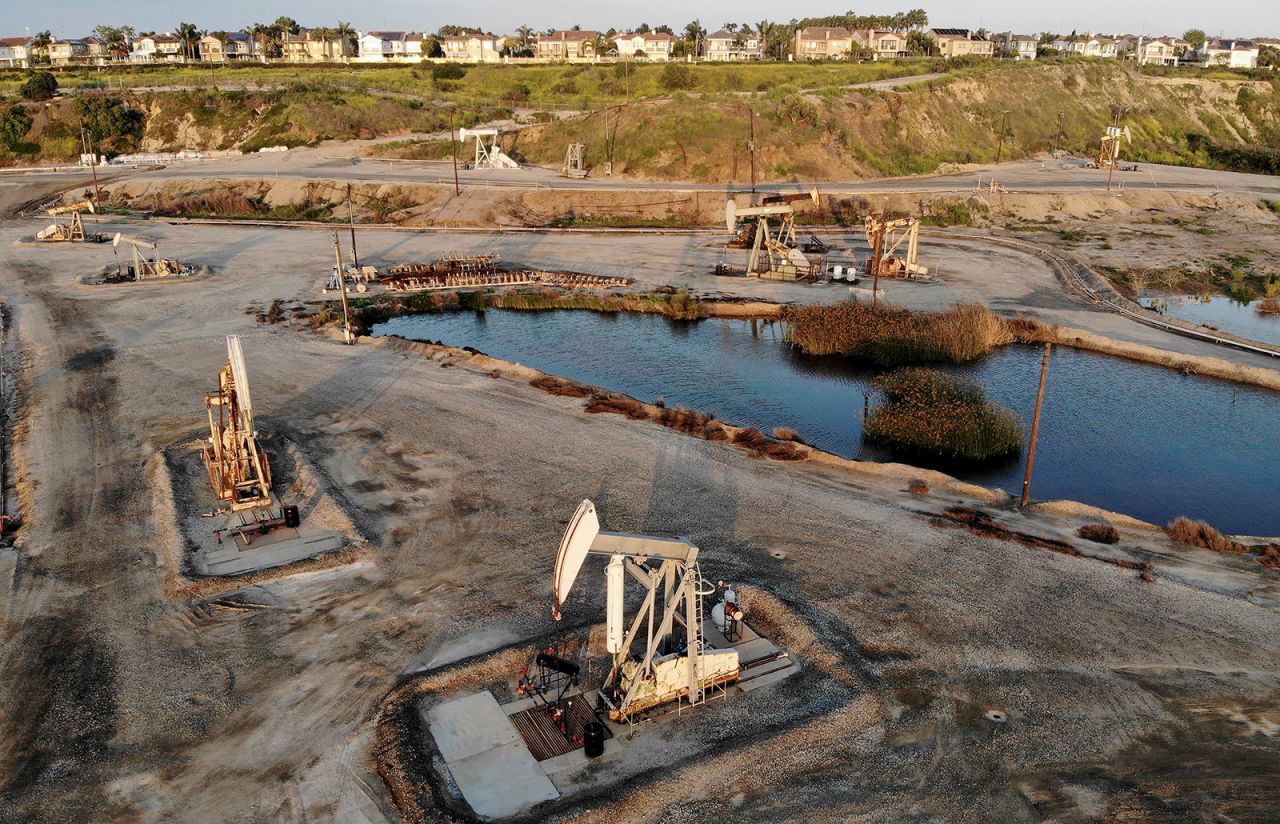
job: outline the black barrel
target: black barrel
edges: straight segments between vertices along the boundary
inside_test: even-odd
[[[283,507],[283,515],[284,525],[289,528],[298,528],[300,525],[300,514],[298,506],[294,505],[287,505]]]
[[[596,758],[602,756],[604,752],[605,732],[604,726],[600,721],[595,720],[585,723],[583,730],[584,754],[589,758]]]

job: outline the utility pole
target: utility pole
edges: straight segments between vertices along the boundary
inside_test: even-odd
[[[1048,369],[1050,361],[1052,342],[1046,342],[1033,421],[1031,436],[1020,506],[1025,507],[1028,503],[1033,472]]]
[[[350,345],[354,343],[354,336],[351,329],[345,277],[338,233],[335,229],[334,235],[337,270],[344,320],[344,343]]]
[[[754,109],[749,107],[750,125],[750,137],[748,145],[751,159],[751,180],[752,206],[756,205],[756,143],[754,127]]]
[[[611,176],[612,164],[612,147],[609,140],[608,119],[607,121],[608,111],[608,105],[606,102],[602,109],[602,113],[604,132],[605,168],[605,174]]]
[[[1003,143],[1007,131],[1007,127],[1010,110],[1003,110],[1003,117],[1000,131],[998,147],[995,163],[998,164],[1001,159]]]
[[[347,200],[352,250],[353,264],[359,270],[359,263],[358,254],[356,250],[356,239],[352,200],[352,185],[349,181],[347,185]]]
[[[1065,113],[1059,111],[1058,118],[1058,130],[1055,136],[1054,150],[1053,153],[1056,156],[1061,149],[1062,140],[1064,139],[1065,135],[1064,121]]]
[[[93,152],[93,145],[88,130],[82,127],[82,143],[85,150],[85,154],[89,155],[91,172],[94,186],[94,196],[95,208],[101,205],[101,198],[98,180],[96,173],[96,156]]]
[[[458,142],[455,138],[455,114],[454,107],[450,106],[450,136],[452,152],[453,169],[455,184],[455,196],[460,195],[460,186],[458,174],[457,147]]]

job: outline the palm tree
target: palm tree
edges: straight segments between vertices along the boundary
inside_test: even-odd
[[[700,56],[701,39],[705,36],[706,32],[700,24],[699,20],[695,19],[686,25],[684,31],[685,39],[689,41],[693,49],[693,53],[695,57]]]
[[[519,26],[516,30],[519,35],[520,34],[522,46],[527,49],[529,45],[529,40],[530,36],[533,32],[532,28],[526,24]]]
[[[758,36],[760,49],[762,55],[767,55],[768,42],[773,32],[774,24],[766,19],[763,19],[756,24],[756,29]]]
[[[348,48],[355,33],[349,22],[339,21],[332,31],[338,39],[341,47],[341,52],[344,64],[348,61]]]
[[[38,33],[33,37],[30,43],[30,48],[33,58],[38,56],[42,58],[39,62],[48,62],[48,51],[53,39],[50,31],[46,30]],[[38,62],[34,59],[32,62]]]
[[[194,24],[187,22],[181,22],[176,30],[176,34],[183,44],[184,59],[191,60],[195,59],[196,48],[202,33]]]
[[[318,27],[310,31],[312,37],[316,40],[324,44],[324,56],[327,62],[332,56],[330,46],[334,39],[334,34],[333,30],[327,27]]]

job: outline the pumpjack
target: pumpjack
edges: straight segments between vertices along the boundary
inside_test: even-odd
[[[733,237],[729,245],[747,246],[746,241],[749,237],[751,253],[746,274],[768,279],[793,281],[815,278],[821,274],[822,266],[809,260],[796,241],[794,209],[792,203],[810,200],[816,205],[821,202],[817,188],[805,193],[765,195],[758,206],[740,207],[732,200],[726,201],[726,227]]]
[[[213,488],[219,499],[228,503],[233,512],[272,506],[271,483],[271,470],[266,454],[258,443],[246,366],[239,336],[227,336],[228,361],[219,374],[219,390],[207,395],[206,400],[210,436],[203,449],[203,457]]]
[[[105,236],[95,233],[87,233],[81,216],[82,211],[97,213],[93,201],[85,200],[76,203],[49,208],[46,213],[52,217],[67,214],[71,215],[67,224],[56,222],[37,233],[36,239],[43,242],[101,242],[105,240]]]
[[[867,215],[864,219],[864,226],[871,252],[866,262],[866,274],[875,278],[886,277],[927,278],[930,270],[918,263],[919,236],[920,222],[914,217],[889,218],[882,216]]]
[[[613,662],[600,696],[614,721],[632,721],[640,713],[671,702],[702,703],[709,692],[737,681],[741,672],[737,649],[712,649],[704,643],[702,597],[716,591],[701,576],[697,561],[699,549],[685,539],[602,531],[593,502],[584,499],[570,521],[559,548],[553,576],[553,615],[558,621],[569,594],[588,556],[608,557],[606,569],[606,648]],[[638,610],[628,623],[625,618],[624,592],[627,575],[639,582],[646,594]]]

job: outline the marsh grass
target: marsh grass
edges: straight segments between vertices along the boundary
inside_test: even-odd
[[[1166,526],[1166,532],[1174,541],[1222,553],[1236,553],[1249,551],[1246,547],[1231,540],[1206,522],[1194,520],[1181,515]]]
[[[851,300],[832,305],[788,307],[784,313],[784,339],[809,354],[820,355],[838,354],[863,359],[890,368],[916,363],[933,362],[963,363],[985,355],[997,347],[1013,342],[1014,337],[1006,322],[985,307],[973,304],[959,305],[940,313],[922,313],[884,304],[874,305]]]
[[[864,437],[868,442],[912,452],[968,461],[986,461],[1015,455],[1021,450],[1024,439],[1023,429],[1017,416],[1006,408],[988,400],[980,386],[974,381],[927,369],[909,368],[876,378],[875,387],[886,396],[884,402],[873,411],[864,429]]]
[[[1111,524],[1101,523],[1091,523],[1081,526],[1077,531],[1077,536],[1097,543],[1108,544],[1116,544],[1120,538],[1118,531]]]

